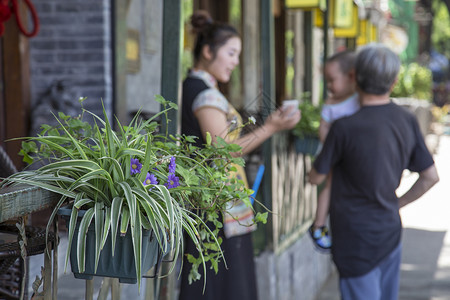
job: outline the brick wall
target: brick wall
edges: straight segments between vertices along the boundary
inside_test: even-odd
[[[40,22],[40,30],[37,36],[30,39],[31,100],[32,107],[42,101],[44,94],[55,81],[64,80],[65,90],[69,92],[69,96],[77,105],[79,96],[88,97],[84,107],[97,113],[101,113],[101,98],[104,101],[109,112],[112,110],[111,23],[111,5],[109,0],[73,0],[69,1],[55,0],[34,0],[33,3],[37,10]]]

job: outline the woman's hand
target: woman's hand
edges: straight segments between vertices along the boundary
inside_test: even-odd
[[[265,125],[272,128],[274,132],[276,132],[284,130],[291,129],[300,121],[301,117],[301,111],[293,107],[287,107],[285,108],[281,107],[270,115],[266,120]]]

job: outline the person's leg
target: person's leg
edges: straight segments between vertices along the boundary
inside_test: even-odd
[[[382,295],[381,299],[391,300],[395,300],[398,298],[399,284],[400,271],[401,259],[401,254],[402,248],[400,244],[389,256],[380,266],[382,274],[381,281],[381,287]]]
[[[398,296],[399,282],[399,277],[401,258],[401,245],[399,245],[377,266],[371,271],[363,276],[346,278],[340,278],[339,283],[342,299],[343,300],[358,300],[362,299],[367,300],[397,300]]]
[[[376,268],[368,273],[362,276],[345,278],[340,278],[339,283],[342,300],[386,300],[381,298],[381,288],[379,282],[380,282],[381,272],[378,268]]]

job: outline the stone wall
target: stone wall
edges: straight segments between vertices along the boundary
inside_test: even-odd
[[[316,296],[332,271],[333,265],[329,254],[320,253],[315,249],[309,236],[304,235],[288,248],[279,254],[267,251],[255,258],[259,298],[261,300],[290,300],[294,299],[309,300],[314,300]]]

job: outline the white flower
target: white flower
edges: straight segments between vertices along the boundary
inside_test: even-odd
[[[229,122],[232,124],[236,124],[237,122],[238,121],[234,119]]]
[[[248,118],[249,123],[252,124],[256,124],[256,120],[255,117],[252,116]]]

